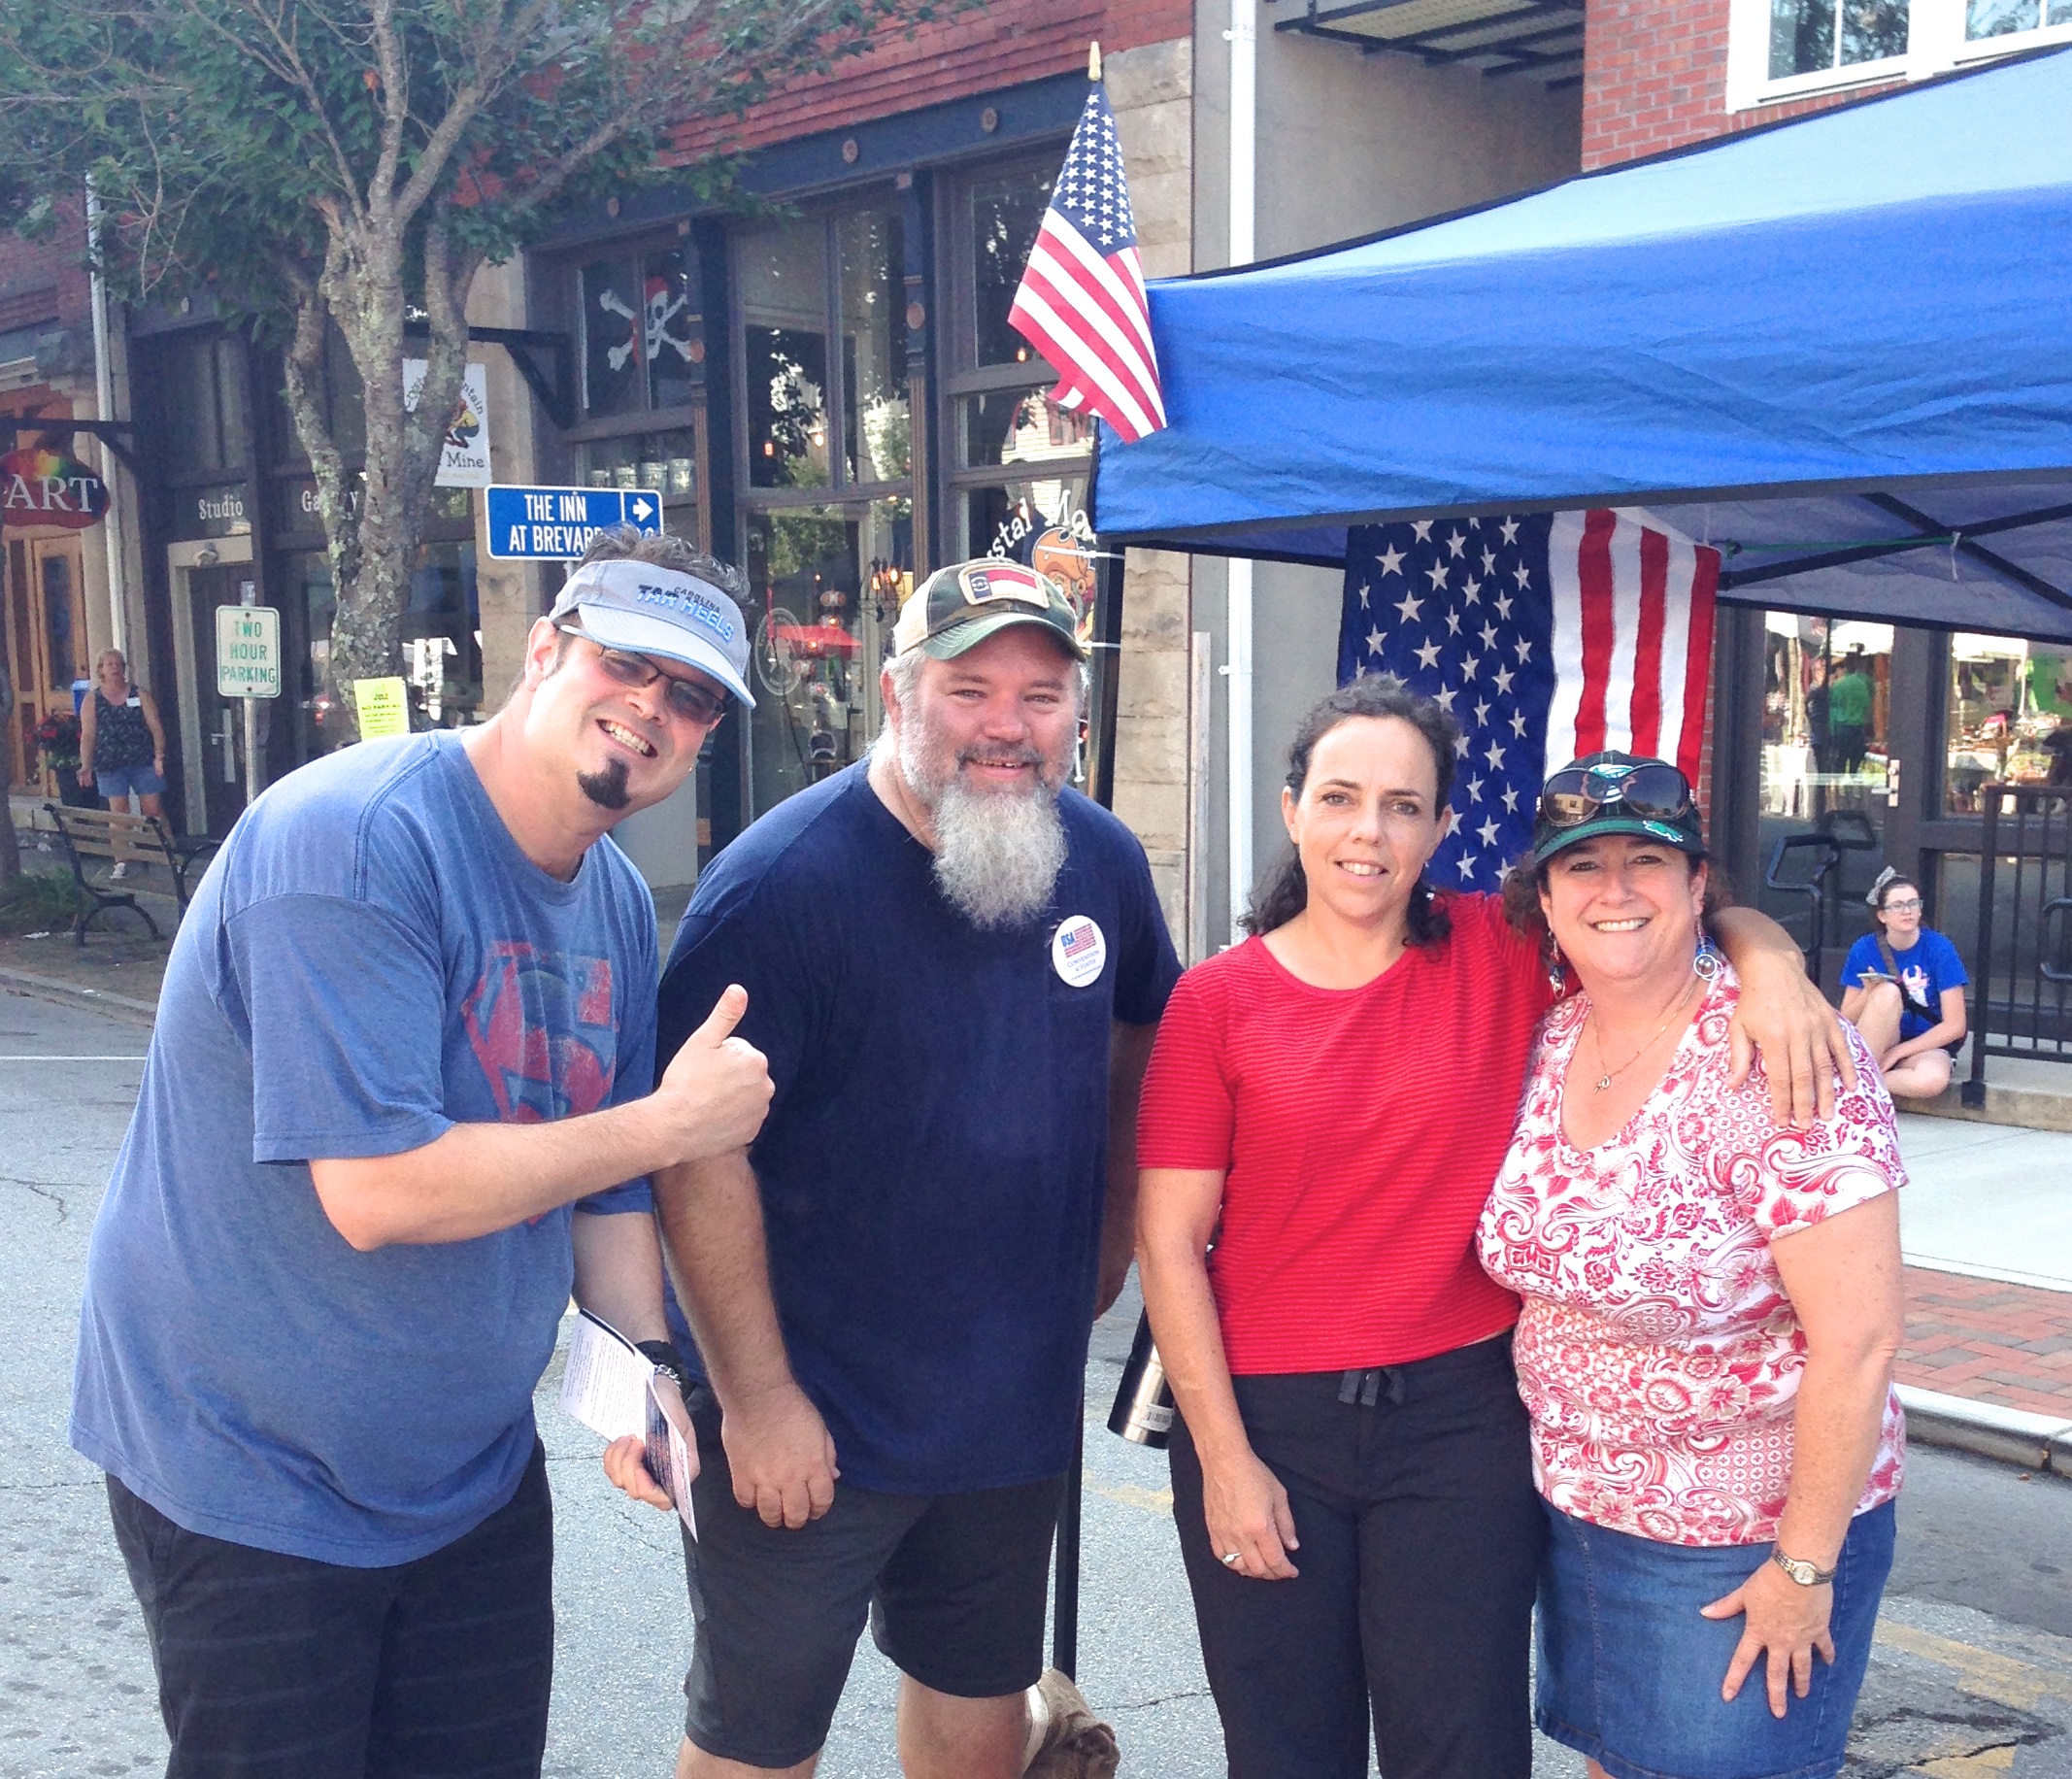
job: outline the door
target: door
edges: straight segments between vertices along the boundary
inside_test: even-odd
[[[194,665],[193,695],[201,747],[201,777],[206,804],[206,832],[218,837],[226,834],[246,806],[246,774],[243,700],[222,698],[217,690],[216,614],[219,606],[239,606],[255,582],[251,564],[194,566],[185,575],[191,619]],[[273,700],[258,700],[258,727],[262,762],[267,751]]]
[[[73,684],[91,677],[83,597],[82,543],[76,534],[10,536],[6,548],[5,655],[17,691],[17,710],[0,760],[9,781],[49,795],[56,794],[56,782],[42,771],[35,730],[50,716],[74,716]]]

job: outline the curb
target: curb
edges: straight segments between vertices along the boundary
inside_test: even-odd
[[[1960,1450],[2036,1471],[2046,1471],[2072,1480],[2072,1417],[2039,1413],[1939,1393],[1902,1384],[1896,1387],[1906,1416],[1909,1441]]]
[[[23,971],[0,967],[0,989],[57,1003],[86,1008],[126,1023],[150,1027],[155,1022],[155,1004],[110,991],[91,989]]]

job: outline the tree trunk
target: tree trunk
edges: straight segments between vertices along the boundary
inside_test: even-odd
[[[321,278],[305,287],[287,365],[288,404],[315,473],[336,597],[326,671],[331,726],[342,743],[358,736],[355,682],[397,674],[401,667],[402,619],[450,416],[458,400],[466,357],[465,295],[475,265],[447,265],[441,230],[434,226],[426,246],[426,304],[433,333],[419,348],[428,368],[415,410],[405,411],[403,388],[405,296],[401,231],[376,218],[333,225],[331,248]],[[363,465],[356,481],[346,467],[325,421],[320,390],[325,322],[336,324],[362,381],[365,442]]]

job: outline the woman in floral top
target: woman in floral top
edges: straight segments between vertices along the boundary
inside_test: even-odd
[[[1550,1535],[1539,1604],[1538,1721],[1544,1732],[1586,1754],[1597,1779],[1821,1779],[1838,1772],[1891,1552],[1904,1427],[1888,1375],[1902,1325],[1895,1189],[1903,1182],[1890,1103],[1853,1029],[1859,1085],[1838,1096],[1832,1115],[1799,1128],[1775,1120],[1758,1075],[1733,1088],[1727,1027],[1740,988],[1704,934],[1707,871],[1698,817],[1686,780],[1666,762],[1600,754],[1550,777],[1530,856],[1515,875],[1508,899],[1519,923],[1550,935],[1582,989],[1545,1020],[1512,1147],[1480,1227],[1484,1267],[1524,1298],[1515,1354]]]

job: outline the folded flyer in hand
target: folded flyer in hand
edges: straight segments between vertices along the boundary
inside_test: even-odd
[[[689,1486],[697,1473],[689,1426],[675,1385],[623,1334],[588,1310],[581,1310],[571,1336],[559,1404],[564,1413],[610,1441],[630,1436],[645,1440],[647,1468],[671,1498],[692,1537],[697,1535]]]

